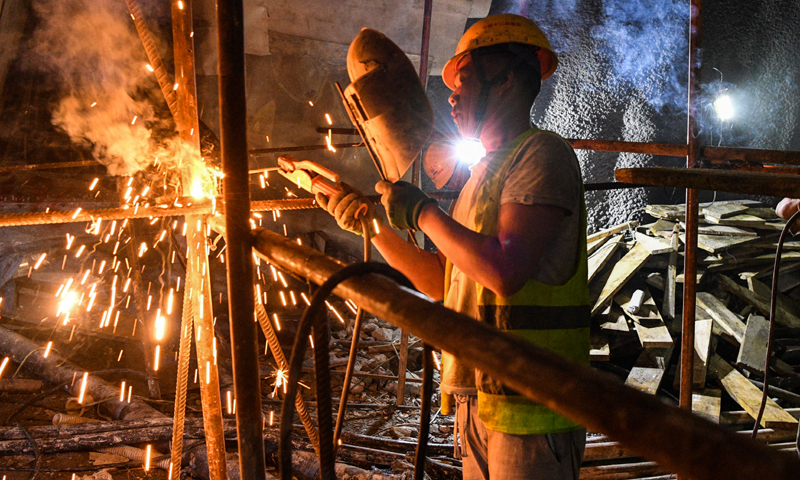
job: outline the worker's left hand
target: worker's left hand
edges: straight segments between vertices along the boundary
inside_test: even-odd
[[[419,230],[418,219],[424,207],[430,204],[437,204],[436,200],[428,196],[417,187],[407,182],[401,181],[393,183],[386,181],[382,181],[377,183],[375,187],[376,191],[382,195],[381,202],[385,207],[390,223],[394,228]]]

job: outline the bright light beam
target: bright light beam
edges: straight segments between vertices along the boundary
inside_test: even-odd
[[[713,103],[716,113],[718,117],[721,121],[727,121],[732,118],[734,114],[734,110],[732,102],[728,94],[723,94],[718,97]]]

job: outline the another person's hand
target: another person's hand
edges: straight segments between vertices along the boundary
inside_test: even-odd
[[[375,188],[378,193],[382,195],[381,202],[385,207],[390,224],[395,228],[400,229],[408,229],[419,230],[418,220],[423,208],[429,204],[436,204],[436,200],[428,196],[417,187],[407,182],[401,181],[393,183],[386,181],[382,181],[376,184]]]
[[[775,211],[778,216],[788,221],[800,208],[800,199],[788,198],[784,198],[776,207]],[[800,221],[796,221],[790,228],[790,232],[795,235],[800,233]]]
[[[315,197],[320,206],[333,216],[340,228],[350,231],[359,235],[363,235],[361,219],[365,219],[370,229],[372,229],[374,214],[374,205],[363,193],[346,183],[341,182],[337,184],[341,191],[329,198],[323,194],[317,193]]]

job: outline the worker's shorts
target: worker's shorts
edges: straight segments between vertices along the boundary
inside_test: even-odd
[[[586,441],[586,431],[582,429],[573,432],[543,435],[512,435],[486,429],[478,416],[478,405],[477,396],[456,395],[456,433],[460,436],[463,473],[463,480],[578,480]]]

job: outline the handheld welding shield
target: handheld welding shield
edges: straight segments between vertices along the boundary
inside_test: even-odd
[[[351,84],[345,89],[344,94],[352,120],[359,128],[385,178],[392,182],[399,180],[406,172],[427,141],[433,131],[434,117],[432,108],[412,63],[402,50],[383,34],[372,29],[364,28],[350,45],[347,56],[347,69]]]

